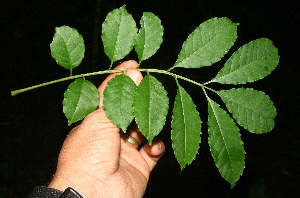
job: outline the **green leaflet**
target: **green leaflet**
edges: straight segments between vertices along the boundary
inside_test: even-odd
[[[137,36],[136,35],[135,44],[135,51],[137,52],[140,64],[143,60],[145,60],[154,55],[159,48],[163,40],[163,27],[159,18],[152,13],[148,12],[144,12],[142,17],[140,21],[141,27]]]
[[[55,30],[56,32],[50,45],[51,53],[52,57],[54,58],[58,65],[71,70],[76,67],[81,63],[84,56],[85,51],[85,47],[83,38],[82,37],[77,31],[77,30],[67,26],[60,26],[62,27],[57,27]]]
[[[213,158],[218,169],[223,178],[231,184],[231,187],[233,187],[239,179],[243,172],[245,165],[245,153],[242,140],[240,136],[239,129],[236,125],[231,117],[216,103],[209,98],[208,113],[209,113],[208,120],[208,130],[209,136],[208,141]]]
[[[259,134],[268,132],[272,130],[275,124],[274,119],[276,115],[276,109],[269,97],[263,92],[255,90],[251,88],[237,88],[239,89],[222,90],[217,92],[224,102],[226,106],[238,123],[239,124],[251,132]]]
[[[201,133],[201,122],[198,111],[197,112],[196,107],[188,93],[184,89],[178,85],[177,96],[176,94],[175,100],[172,119],[171,125],[172,129],[171,137],[173,142],[172,145],[176,158],[182,170],[186,167],[184,166],[191,164],[194,159],[195,159],[199,149],[199,145],[201,141],[200,135]]]
[[[222,18],[213,18],[208,20],[204,22],[192,32],[184,43],[181,50],[177,60],[173,67],[195,68],[199,68],[205,66],[210,66],[214,63],[220,60],[228,51],[234,43],[237,37],[237,24],[232,22],[230,19],[224,17]]]
[[[104,91],[103,106],[107,116],[114,124],[116,126],[120,128],[125,132],[127,128],[130,124],[134,118],[133,111],[133,99],[136,93],[136,85],[131,78],[123,74],[122,75],[118,75],[109,81]]]
[[[271,73],[279,63],[279,59],[278,50],[269,39],[263,38],[254,40],[238,49],[227,61],[222,69],[218,73],[214,79],[210,82],[218,82],[224,84],[244,84],[249,82],[253,82],[261,79],[265,77]]]
[[[70,125],[82,119],[97,108],[99,104],[99,92],[97,88],[92,83],[87,80],[81,79],[76,79],[75,81],[70,84],[68,88],[65,92],[64,94],[63,107],[63,111],[68,120],[68,124]]]
[[[105,20],[102,25],[102,39],[104,46],[104,50],[105,54],[110,58],[111,64],[114,62],[123,58],[131,51],[134,45],[134,41],[137,31],[136,24],[131,14],[128,13],[124,5],[121,7],[112,11],[107,15]]]
[[[151,146],[154,137],[159,134],[163,127],[165,122],[168,111],[169,105],[169,100],[166,91],[160,82],[154,77],[148,74],[142,81],[137,88],[137,93],[134,98],[134,103],[133,103],[135,119],[137,124],[138,124],[139,128],[148,141]]]

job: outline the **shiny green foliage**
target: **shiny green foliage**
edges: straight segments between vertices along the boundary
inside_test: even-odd
[[[142,81],[139,85],[137,89],[137,93],[134,98],[134,103],[133,103],[135,118],[136,123],[138,124],[139,128],[151,145],[154,137],[159,134],[163,127],[165,122],[169,107],[169,100],[166,91],[160,82],[154,77],[148,74]]]
[[[204,22],[192,32],[184,43],[174,67],[195,68],[199,68],[205,66],[210,66],[214,63],[220,60],[228,51],[234,43],[237,37],[237,24],[233,22],[227,18],[223,17],[224,18],[213,18],[208,20]]]
[[[67,69],[71,70],[76,67],[81,63],[84,56],[85,51],[85,47],[83,38],[82,37],[77,31],[77,30],[67,26],[63,26],[61,27],[57,27],[55,30],[56,32],[50,45],[51,53],[52,57],[56,60],[57,64]]]
[[[126,10],[125,6],[114,10],[109,13],[106,18],[102,25],[102,39],[104,46],[104,50],[105,54],[110,58],[111,64],[114,62],[123,58],[131,51],[134,45],[134,41],[137,31],[136,23],[132,16]]]
[[[224,84],[244,84],[249,82],[253,82],[261,79],[265,77],[271,73],[279,63],[279,57],[277,48],[273,44],[270,40],[263,38],[252,41],[239,49],[231,56],[217,75],[211,82],[218,82]]]
[[[109,81],[104,91],[105,96],[103,100],[103,106],[105,111],[108,118],[113,121],[114,125],[120,128],[125,132],[127,128],[130,124],[134,118],[133,111],[133,100],[136,93],[136,89],[137,87],[130,77],[123,74],[122,75],[118,75]]]
[[[257,91],[251,88],[237,88],[239,89],[222,90],[218,92],[225,104],[229,111],[230,111],[237,122],[246,129],[251,132],[259,134],[269,132],[272,130],[275,124],[274,119],[276,115],[276,109],[273,104],[273,103],[270,99],[265,93],[261,91]]]
[[[152,13],[148,12],[144,12],[142,17],[140,21],[141,27],[137,36],[135,40],[135,47],[134,45],[135,50],[138,55],[139,60],[140,64],[142,61],[147,59],[156,53],[156,52],[159,48],[163,40],[163,27],[159,18]]]
[[[127,76],[123,74],[118,75],[109,81],[104,91],[103,107],[108,117],[114,124],[125,132],[130,124],[135,121],[143,135],[151,145],[153,140],[163,129],[169,109],[169,100],[167,92],[162,84],[150,72],[155,72],[173,77],[178,87],[172,114],[171,126],[172,130],[171,135],[173,150],[181,170],[191,163],[196,157],[200,147],[202,122],[194,102],[190,96],[179,84],[178,80],[184,80],[201,88],[195,90],[202,90],[208,102],[208,141],[212,157],[221,175],[233,187],[242,175],[245,165],[245,152],[239,129],[236,123],[253,133],[260,134],[269,132],[275,127],[274,119],[276,115],[276,109],[271,100],[264,92],[255,90],[251,88],[234,88],[227,90],[215,90],[209,87],[209,84],[215,82],[223,84],[245,84],[264,78],[274,70],[279,61],[278,51],[271,41],[264,38],[255,40],[243,46],[233,53],[222,68],[212,80],[202,84],[193,80],[171,72],[175,67],[192,68],[198,68],[211,65],[221,59],[231,48],[237,37],[237,24],[224,17],[207,20],[198,26],[188,37],[184,43],[174,66],[168,70],[150,69],[137,69],[147,74],[138,86]],[[137,30],[135,21],[123,6],[110,12],[103,23],[102,28],[102,39],[105,53],[112,63],[123,58],[134,48],[137,54],[140,63],[155,54],[161,45],[163,38],[163,29],[160,19],[152,13],[145,12],[140,20],[141,28]],[[68,120],[69,125],[82,119],[91,112],[95,110],[99,104],[99,96],[98,89],[90,82],[81,78],[74,81],[68,88],[64,95],[63,110]],[[84,45],[82,37],[75,29],[64,26],[57,29],[50,47],[52,55],[59,65],[71,70],[81,62],[84,54]],[[228,113],[209,97],[211,93],[219,95],[227,107]],[[38,87],[34,86],[20,90],[12,91],[12,95]],[[90,75],[109,73],[115,73],[115,71],[107,70],[96,72]],[[77,75],[76,77],[87,77],[88,75]],[[59,82],[65,79],[60,79],[49,83]],[[75,78],[71,75],[67,80]]]
[[[177,160],[180,165],[182,171],[188,164],[189,166],[195,158],[198,152],[201,140],[200,136],[201,132],[201,122],[198,111],[196,110],[196,106],[193,102],[192,99],[186,91],[182,87],[178,85],[177,96],[176,94],[175,101],[173,111],[173,115],[171,124],[172,130],[171,137],[173,142],[172,146]]]
[[[64,94],[63,107],[63,111],[68,120],[68,124],[70,125],[82,119],[97,108],[99,104],[99,92],[95,85],[88,81],[83,79],[76,79],[75,81],[70,84],[68,88],[65,92]]]
[[[208,121],[208,130],[209,136],[208,140],[212,156],[219,171],[223,178],[231,184],[232,188],[238,180],[242,174],[245,166],[245,153],[242,140],[239,132],[239,128],[235,124],[232,118],[216,103],[210,99],[207,100],[209,101],[208,108],[208,114],[209,112]]]

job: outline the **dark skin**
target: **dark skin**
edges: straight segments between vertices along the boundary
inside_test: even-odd
[[[124,197],[132,198],[139,197],[143,197],[148,183],[150,174],[157,162],[164,152],[165,148],[164,143],[158,140],[154,141],[151,147],[147,143],[139,150],[132,144],[127,141],[127,136],[132,136],[141,144],[146,140],[138,129],[134,124],[125,134],[118,128],[114,126],[110,120],[106,117],[105,112],[102,107],[103,92],[108,81],[117,74],[110,74],[99,87],[100,97],[100,104],[98,109],[87,116],[82,122],[70,132],[64,143],[59,156],[57,170],[52,181],[48,187],[58,189],[63,191],[68,187],[72,187],[81,194],[84,198],[94,197],[115,197],[119,198]],[[142,74],[136,69],[138,65],[135,61],[126,61],[115,68],[118,69],[129,69],[126,73],[138,85],[142,79]]]

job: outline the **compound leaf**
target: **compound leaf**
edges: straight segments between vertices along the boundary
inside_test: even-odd
[[[128,13],[124,5],[120,8],[116,9],[112,11],[107,15],[105,20],[102,25],[102,39],[104,46],[104,50],[105,54],[110,58],[111,64],[114,62],[123,58],[131,51],[134,45],[134,40],[137,33],[136,24],[131,14]]]
[[[84,56],[85,50],[84,40],[83,40],[82,36],[78,33],[76,29],[66,26],[62,26],[60,27],[56,27],[55,31],[57,32],[54,35],[53,40],[50,45],[51,53],[52,57],[54,58],[58,65],[59,65],[67,69],[71,70],[76,67],[81,63]]]
[[[148,141],[151,146],[154,137],[159,134],[163,127],[165,122],[168,111],[169,105],[169,100],[166,91],[160,82],[154,77],[148,74],[142,81],[137,88],[137,93],[134,98],[134,103],[133,103],[135,119],[138,126],[141,131]]]
[[[216,103],[209,98],[208,113],[209,111],[208,122],[208,130],[209,136],[208,141],[213,158],[218,169],[223,178],[231,184],[231,187],[233,187],[239,179],[243,172],[245,165],[245,153],[242,140],[238,128],[231,117]]]
[[[76,79],[75,81],[70,84],[68,88],[65,92],[64,94],[63,107],[63,111],[68,120],[68,124],[70,125],[82,119],[97,108],[99,104],[99,92],[97,88],[92,83],[87,80],[81,79]]]
[[[274,119],[276,115],[276,109],[269,97],[265,93],[261,91],[257,91],[251,88],[237,88],[239,89],[222,90],[218,92],[218,93],[224,102],[229,111],[233,114],[232,115],[237,122],[239,124],[249,131],[255,133],[259,134],[268,132],[272,130],[275,124]]]
[[[237,37],[237,24],[232,22],[230,19],[224,17],[222,18],[213,18],[208,20],[204,22],[192,32],[184,43],[181,50],[177,60],[173,67],[195,68],[199,68],[205,66],[210,66],[214,63],[220,60],[228,51],[234,43]]]
[[[249,82],[253,82],[261,79],[265,77],[271,73],[279,63],[279,59],[278,50],[273,44],[271,40],[265,38],[261,38],[250,42],[251,43],[246,44],[237,50],[226,62],[224,66],[218,73],[212,82],[218,82],[224,84],[244,84]]]
[[[109,81],[104,91],[103,105],[105,112],[107,116],[114,124],[116,126],[120,128],[125,132],[127,128],[130,124],[134,118],[133,111],[133,100],[135,93],[136,95],[136,90],[137,86],[136,85],[131,78],[123,74],[122,75],[118,75]]]
[[[145,60],[154,55],[159,48],[163,40],[163,27],[159,18],[152,13],[148,12],[144,12],[142,17],[140,21],[141,27],[138,34],[137,35],[135,41],[135,51],[137,52],[140,64],[143,60]]]
[[[196,107],[188,93],[180,86],[178,86],[177,94],[175,100],[171,125],[172,129],[171,137],[173,142],[172,145],[176,158],[182,170],[186,167],[184,166],[191,164],[194,159],[195,159],[199,149],[199,145],[201,141],[200,137],[201,131],[201,122],[198,111],[197,112]]]

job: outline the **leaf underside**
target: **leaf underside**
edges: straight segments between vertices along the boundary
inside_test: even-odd
[[[237,122],[239,124],[249,131],[255,133],[259,134],[269,132],[272,130],[275,124],[274,119],[276,116],[276,109],[269,97],[265,93],[261,91],[257,91],[251,88],[237,88],[239,89],[222,90],[218,92],[223,101],[228,109],[232,114],[232,115]]]
[[[230,21],[230,19],[224,17],[222,18],[213,18],[208,20],[204,22],[192,32],[184,43],[180,52],[177,60],[174,67],[195,68],[199,68],[205,66],[210,66],[214,63],[220,60],[228,51],[234,43],[237,37],[237,24]]]
[[[120,128],[125,132],[127,128],[130,124],[134,118],[133,111],[133,99],[136,93],[136,85],[131,78],[123,74],[116,76],[109,81],[104,91],[103,106],[107,116],[113,123],[116,126]]]
[[[209,98],[208,113],[209,111],[208,122],[208,130],[209,136],[208,141],[213,158],[218,169],[223,178],[231,184],[231,187],[233,187],[239,179],[243,172],[245,165],[245,153],[242,140],[238,128],[231,117],[216,103]]]
[[[114,10],[109,13],[106,18],[102,25],[102,39],[104,47],[104,52],[109,58],[112,63],[125,57],[132,49],[134,45],[134,40],[137,33],[136,23],[131,14],[128,13],[124,5],[120,8]]]
[[[201,140],[200,136],[201,132],[201,122],[200,117],[195,105],[192,100],[188,93],[180,86],[178,86],[177,94],[175,100],[171,125],[172,129],[171,137],[172,139],[172,145],[174,152],[176,158],[182,170],[186,167],[184,166],[191,164],[194,159],[195,159],[198,152]]]
[[[278,50],[269,39],[263,38],[249,42],[251,43],[246,44],[237,50],[226,62],[224,66],[218,73],[212,82],[216,82],[224,84],[244,84],[249,82],[253,82],[261,79],[265,77],[271,73],[279,63],[279,59]]]
[[[154,137],[159,134],[163,127],[164,126],[169,106],[169,100],[166,91],[160,82],[154,77],[148,74],[142,81],[137,88],[137,93],[134,98],[134,103],[133,103],[135,119],[138,126],[141,131],[148,141],[151,146]]]
[[[152,13],[148,12],[144,12],[142,17],[140,21],[141,27],[138,34],[137,35],[135,40],[135,44],[134,48],[138,55],[139,60],[140,64],[142,61],[147,59],[156,53],[156,52],[159,48],[163,40],[163,27],[159,18]]]
[[[70,125],[82,119],[97,108],[99,104],[99,92],[95,85],[88,81],[89,80],[80,79],[76,79],[75,81],[70,84],[68,88],[65,92],[64,94],[63,107],[63,111],[68,120],[68,124]]]
[[[50,45],[51,53],[52,57],[56,60],[57,64],[67,69],[71,70],[76,67],[81,63],[84,56],[85,50],[84,40],[83,40],[82,36],[78,33],[76,29],[68,27],[69,26],[60,26],[62,27],[57,27],[55,30],[56,32]]]

